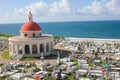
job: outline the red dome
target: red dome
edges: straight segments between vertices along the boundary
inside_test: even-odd
[[[30,22],[26,22],[22,27],[20,31],[20,32],[31,31],[41,31],[41,30],[40,26],[36,23],[32,21],[28,21]]]

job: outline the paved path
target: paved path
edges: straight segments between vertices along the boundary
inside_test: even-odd
[[[29,62],[34,63],[38,63],[42,61],[40,60],[33,60],[25,61],[13,60],[4,59],[1,55],[1,54],[4,52],[0,51],[0,63],[1,62],[5,64],[9,62],[15,62],[24,64],[27,63],[31,63]],[[57,57],[56,57],[49,59],[45,59],[45,61],[50,63],[51,64],[56,64],[57,62]],[[62,58],[61,60],[64,59],[66,58]],[[64,55],[64,54],[63,53],[63,55]]]
[[[1,50],[0,52],[0,62],[5,63],[9,62],[7,61],[9,60],[5,59],[1,56],[3,52]]]
[[[114,55],[112,55],[108,56],[116,60],[117,59],[115,58],[120,59],[120,56]],[[102,59],[104,59],[109,55],[103,54],[105,55],[99,55],[97,56],[101,56]],[[86,54],[87,57],[92,57],[92,54]]]
[[[29,62],[34,63],[38,63],[42,61],[40,60],[32,60],[26,61],[12,60],[4,59],[1,55],[3,52],[1,50],[0,53],[0,62],[5,63],[5,64],[9,62],[15,62],[24,64],[27,63],[31,63]],[[51,64],[56,64],[57,60],[57,57],[54,57],[54,60],[53,58],[49,59],[45,59],[45,61],[50,63]],[[111,58],[116,59],[116,57],[120,59],[120,56],[112,56],[114,55],[110,56]],[[91,54],[86,54],[87,57],[91,57],[93,55]],[[102,58],[104,58],[108,55],[101,55]],[[66,57],[64,57],[60,60],[65,60]],[[65,56],[65,53],[61,55],[61,56]]]

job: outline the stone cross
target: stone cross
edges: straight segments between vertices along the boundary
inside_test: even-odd
[[[28,15],[29,21],[33,21],[33,16],[31,12],[30,11]]]

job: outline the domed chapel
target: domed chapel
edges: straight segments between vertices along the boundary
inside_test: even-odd
[[[44,56],[49,55],[51,54],[53,47],[53,35],[49,34],[42,34],[42,30],[40,26],[40,25],[33,21],[33,16],[31,12],[29,12],[28,17],[29,21],[28,19],[28,22],[24,23],[20,30],[20,34],[19,36],[15,36],[11,37],[7,40],[9,40],[9,51],[11,55],[18,55],[16,54],[23,55],[25,57],[37,57],[41,56],[41,54],[42,52]]]

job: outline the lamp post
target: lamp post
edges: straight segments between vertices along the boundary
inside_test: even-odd
[[[57,65],[61,64],[60,63],[60,55],[59,51],[57,52],[58,56],[57,61]]]
[[[42,62],[41,65],[42,69],[41,67],[41,70],[44,71],[44,57],[43,53],[41,53],[41,57],[40,57]]]

